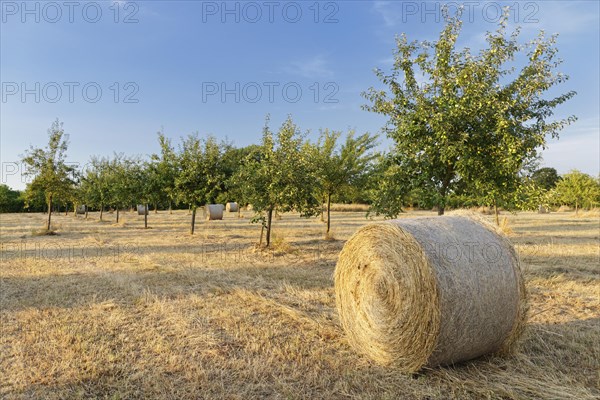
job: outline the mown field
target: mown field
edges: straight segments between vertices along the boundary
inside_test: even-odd
[[[249,223],[249,212],[240,220],[234,212],[221,221],[199,222],[195,236],[188,235],[188,211],[150,213],[148,230],[143,230],[143,216],[124,211],[120,224],[114,224],[114,214],[105,213],[106,222],[98,222],[98,213],[90,213],[88,220],[61,215],[53,216],[57,236],[36,236],[31,233],[43,227],[45,214],[0,214],[1,243],[0,294],[0,397],[52,399],[77,398],[135,399],[249,399],[253,398],[312,399],[322,398],[399,399],[497,398],[592,399],[599,397],[600,339],[599,214],[562,213],[540,215],[531,213],[505,214],[524,267],[530,299],[529,322],[518,353],[503,358],[488,357],[451,367],[437,368],[409,376],[376,365],[356,354],[347,344],[336,315],[332,276],[338,254],[346,239],[367,221],[364,212],[333,212],[332,227],[335,240],[323,240],[324,225],[317,219],[304,220],[293,214],[284,214],[274,222],[275,252],[256,252],[253,245],[258,241],[261,227]],[[433,214],[421,211],[403,214],[402,218]]]

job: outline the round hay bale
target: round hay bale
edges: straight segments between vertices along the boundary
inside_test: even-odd
[[[538,213],[540,214],[544,214],[548,213],[548,211],[543,205],[539,205],[538,209]]]
[[[79,205],[78,207],[77,205],[76,213],[79,214],[85,214],[87,209],[87,206],[85,205]]]
[[[220,204],[210,204],[205,206],[205,216],[206,220],[222,220],[223,218],[224,205]]]
[[[358,230],[346,243],[340,254],[334,276],[337,307],[342,325],[352,346],[373,360],[383,365],[393,365],[405,372],[414,372],[426,367],[451,364],[475,358],[488,353],[510,350],[522,330],[526,308],[525,289],[517,257],[512,245],[490,225],[477,218],[452,215],[442,217],[406,218],[368,225]]]
[[[239,210],[239,206],[237,202],[228,202],[226,205],[226,211],[231,212],[238,212]]]
[[[145,205],[137,205],[137,211],[138,215],[148,215],[148,210]]]

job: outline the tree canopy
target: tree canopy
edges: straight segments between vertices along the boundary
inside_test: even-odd
[[[542,97],[553,87],[567,80],[566,76],[554,70],[561,62],[557,57],[556,36],[546,37],[543,32],[533,41],[523,44],[518,43],[519,29],[511,33],[507,32],[508,13],[504,14],[496,31],[486,33],[486,47],[474,55],[469,48],[457,49],[456,45],[461,29],[460,13],[457,17],[446,16],[446,24],[437,41],[412,42],[404,35],[397,38],[392,71],[389,75],[378,69],[375,74],[389,90],[369,89],[364,95],[370,103],[364,108],[389,117],[385,131],[394,143],[389,160],[400,167],[395,171],[405,177],[388,176],[395,180],[407,183],[406,191],[416,188],[429,192],[438,208],[439,214],[443,214],[449,195],[460,185],[468,185],[471,191],[484,194],[490,203],[500,203],[513,194],[520,183],[519,172],[532,159],[537,158],[538,148],[545,148],[547,136],[557,137],[562,128],[576,119],[572,116],[565,119],[551,120],[555,108],[575,95],[573,91],[551,98]],[[521,62],[522,68],[515,68]]]

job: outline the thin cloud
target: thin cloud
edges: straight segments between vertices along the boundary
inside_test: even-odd
[[[288,67],[284,68],[285,72],[289,74],[296,75],[311,79],[322,78],[331,78],[334,74],[333,70],[329,66],[329,62],[321,55],[305,60],[292,62]]]

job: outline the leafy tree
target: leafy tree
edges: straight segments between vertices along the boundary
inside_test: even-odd
[[[446,17],[447,23],[436,42],[409,42],[405,35],[397,39],[394,67],[390,75],[376,69],[376,75],[389,89],[389,93],[371,88],[364,95],[371,103],[366,109],[390,117],[384,131],[394,142],[394,158],[404,176],[400,181],[406,181],[411,188],[419,188],[435,199],[440,215],[444,213],[448,196],[461,184],[469,185],[471,191],[486,194],[487,200],[495,204],[515,191],[520,181],[519,172],[533,159],[537,158],[537,148],[546,146],[546,136],[558,137],[559,130],[574,121],[575,117],[554,121],[548,121],[556,107],[576,95],[571,91],[550,99],[543,98],[544,93],[557,84],[564,82],[568,77],[554,71],[561,61],[556,58],[556,36],[547,39],[542,32],[535,41],[522,45],[518,43],[519,29],[508,35],[506,29],[508,14],[506,10],[497,31],[486,35],[487,47],[476,54],[472,54],[469,48],[458,50],[456,44],[461,28],[460,14],[456,17]],[[527,55],[524,65],[517,73],[513,65],[522,60],[517,57]],[[422,84],[417,80],[423,76]]]
[[[114,190],[112,187],[113,182],[111,161],[107,158],[94,157],[92,157],[89,165],[82,178],[81,188],[82,196],[87,206],[91,206],[100,210],[100,222],[103,218],[104,207],[113,203]]]
[[[197,134],[193,134],[184,139],[181,145],[179,160],[179,171],[175,179],[175,186],[180,200],[185,203],[190,205],[192,213],[190,233],[194,234],[196,213],[197,207],[209,203],[214,202],[220,192],[224,176],[221,166],[222,158],[222,149],[214,137],[210,136],[205,139],[199,138]]]
[[[0,213],[9,213],[18,212],[22,211],[24,206],[24,202],[20,192],[12,189],[8,186],[4,184],[0,184]]]
[[[531,179],[540,187],[546,190],[550,190],[555,187],[560,178],[555,168],[546,167],[537,170],[532,173]]]
[[[556,185],[554,192],[556,199],[563,204],[574,206],[577,214],[580,207],[592,207],[600,202],[600,182],[589,175],[576,170],[574,170],[569,173],[565,174],[562,178]]]
[[[247,201],[252,204],[258,217],[253,220],[256,222],[261,221],[266,229],[266,247],[270,246],[273,210],[284,212],[294,210],[299,211],[302,216],[317,215],[321,206],[320,202],[315,198],[313,188],[316,176],[311,161],[311,149],[289,116],[275,136],[268,127],[268,118],[263,133],[262,141],[257,151],[247,157],[245,167],[239,170],[238,182],[245,182],[246,187],[245,191]]]
[[[43,191],[48,208],[47,230],[50,231],[53,200],[62,196],[65,197],[72,187],[74,183],[72,179],[74,171],[73,167],[67,165],[65,161],[68,144],[68,137],[64,134],[63,125],[57,119],[48,131],[48,145],[44,148],[36,148],[31,146],[22,159],[27,168],[26,174],[34,177],[32,181],[29,185]]]
[[[245,147],[237,148],[227,144],[224,149],[222,166],[225,178],[224,185],[224,190],[221,195],[220,202],[236,201],[241,206],[248,204],[246,191],[247,187],[244,181],[240,179],[239,169],[245,168],[246,159],[253,154],[259,154],[259,146],[253,144]]]
[[[402,211],[402,207],[409,194],[407,189],[409,186],[406,174],[402,171],[400,166],[396,163],[390,155],[386,154],[379,157],[375,167],[375,172],[371,181],[370,190],[371,206],[368,213],[373,213],[376,215],[383,215],[387,218],[396,218]]]
[[[156,183],[156,193],[158,197],[155,201],[157,202],[167,200],[170,214],[172,211],[172,207],[177,198],[176,186],[175,181],[178,171],[177,155],[170,141],[162,131],[158,133],[158,139],[161,149],[160,155],[154,154],[151,156],[154,180],[152,181]]]
[[[108,185],[109,196],[108,197],[109,204],[115,208],[116,212],[116,222],[119,223],[119,215],[120,209],[129,207],[138,201],[142,192],[139,173],[141,166],[141,162],[138,158],[132,157],[128,157],[122,154],[115,154],[113,159],[108,161],[109,165],[108,170],[104,171],[106,181]]]
[[[331,223],[330,213],[332,196],[339,193],[345,189],[363,184],[372,166],[375,155],[372,151],[376,144],[376,137],[366,133],[357,137],[353,131],[348,134],[344,143],[339,147],[338,140],[342,133],[333,131],[323,130],[315,148],[314,160],[318,185],[326,202],[327,222],[326,234],[329,234]]]

